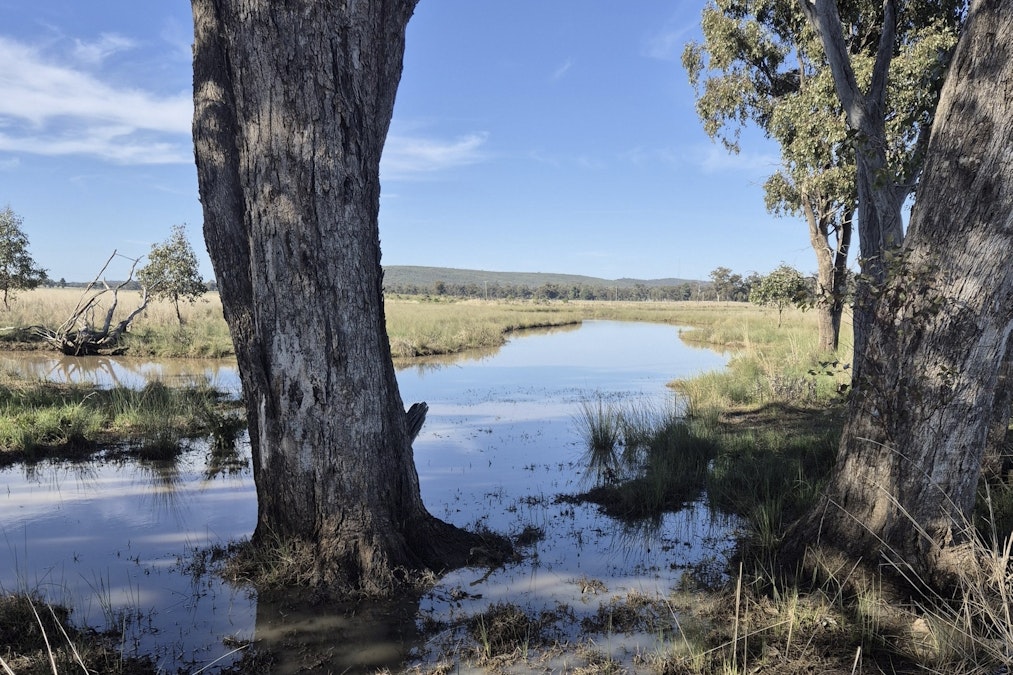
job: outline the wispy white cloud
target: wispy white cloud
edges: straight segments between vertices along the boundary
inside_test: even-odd
[[[452,140],[446,140],[392,132],[388,135],[381,162],[381,173],[385,178],[400,179],[417,177],[462,166],[472,165],[485,159],[483,148],[488,137],[487,133],[471,133]]]
[[[91,65],[99,65],[108,57],[118,52],[133,49],[137,42],[127,37],[112,33],[102,33],[97,41],[87,42],[75,38],[73,53],[77,59]]]
[[[89,155],[117,163],[172,163],[192,161],[190,127],[192,100],[189,91],[167,96],[140,89],[112,85],[79,68],[47,59],[34,47],[0,36],[0,93],[0,150],[47,155]],[[129,39],[109,36],[90,46],[80,42],[76,57],[95,64],[120,49],[128,48]]]
[[[151,164],[193,162],[191,134],[192,101],[190,91],[169,95],[112,84],[89,70],[44,56],[42,50],[0,35],[0,93],[0,152],[54,156],[85,155],[120,164]],[[471,133],[450,139],[441,139],[413,130],[389,135],[383,156],[382,169],[385,177],[399,179],[418,177],[483,161],[487,133]],[[78,62],[96,66],[119,50],[133,47],[129,39],[107,34],[95,43],[78,42],[74,55]]]
[[[551,75],[551,81],[557,81],[564,77],[574,64],[574,60],[572,58],[568,58],[567,60],[555,69]]]
[[[91,127],[79,133],[68,131],[56,136],[34,136],[28,135],[16,136],[0,133],[0,150],[8,152],[52,156],[83,155],[96,156],[111,162],[122,164],[175,164],[193,161],[193,153],[184,144],[143,138],[136,135],[134,129],[126,127]]]
[[[776,170],[780,165],[780,158],[776,154],[743,152],[737,153],[731,153],[721,146],[716,144],[707,146],[694,148],[689,152],[693,161],[708,173],[731,171],[739,171],[755,173],[765,172],[770,173]]]
[[[648,148],[641,146],[630,149],[623,154],[624,159],[635,165],[658,163],[680,167],[691,167],[708,173],[727,172],[731,171],[753,173],[771,173],[780,166],[780,157],[775,154],[759,152],[750,152],[730,153],[724,147],[717,144],[695,145],[687,148],[657,147]]]
[[[681,58],[682,49],[688,35],[697,28],[696,22],[680,26],[668,25],[647,37],[642,46],[642,53],[649,58],[666,61],[675,61]]]

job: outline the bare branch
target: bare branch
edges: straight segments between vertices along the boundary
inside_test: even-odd
[[[149,297],[147,289],[143,288],[139,306],[130,312],[127,317],[113,326],[116,310],[119,304],[119,292],[132,282],[139,259],[127,258],[133,262],[128,277],[114,288],[103,278],[105,271],[118,253],[114,251],[93,281],[88,284],[70,317],[54,330],[40,325],[33,327],[33,331],[52,346],[67,355],[87,355],[105,353],[116,353],[122,350],[120,342],[123,334],[127,332],[131,323],[148,305]],[[106,312],[101,328],[92,324],[91,318],[98,306],[99,299],[107,293],[112,293],[112,301]]]

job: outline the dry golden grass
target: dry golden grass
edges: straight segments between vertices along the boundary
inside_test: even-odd
[[[389,298],[384,302],[392,353],[395,358],[404,358],[461,352],[468,349],[497,346],[504,342],[506,334],[514,330],[529,328],[555,326],[579,323],[584,316],[582,312],[563,304],[542,304],[531,302],[519,302],[468,300],[453,302],[426,302],[397,298]]]
[[[816,339],[815,315],[794,310],[786,310],[782,329],[777,329],[776,311],[743,303],[693,302],[509,301],[459,300],[425,301],[417,298],[387,297],[385,307],[392,354],[400,359],[500,346],[509,332],[520,329],[576,324],[587,319],[658,322],[690,327],[684,334],[685,339],[707,345],[720,345],[739,354],[770,354],[772,349],[787,349],[811,363]],[[180,328],[172,302],[152,300],[131,327],[130,353],[137,355],[194,357],[231,355],[232,348],[218,293],[210,292],[197,302],[180,304],[185,326]],[[6,310],[0,308],[0,328],[10,329],[38,325],[56,328],[68,320],[85,297],[81,288],[43,288],[19,294]],[[123,318],[140,304],[139,291],[123,291],[118,294],[114,322]],[[100,324],[114,299],[110,291],[100,297],[89,320]],[[779,361],[781,356],[761,357]]]
[[[0,307],[0,325],[21,327],[36,325],[56,327],[64,323],[86,299],[83,288],[40,288],[18,294],[7,310]],[[209,292],[200,300],[194,303],[181,303],[180,308],[185,322],[190,323],[205,321],[223,321],[220,296],[215,292]],[[135,320],[136,326],[173,327],[178,325],[174,307],[171,302],[151,300],[146,310]],[[116,296],[117,305],[114,314],[114,322],[123,319],[141,303],[140,291],[120,291]],[[95,323],[103,320],[114,299],[112,291],[108,291],[101,296],[91,317]]]

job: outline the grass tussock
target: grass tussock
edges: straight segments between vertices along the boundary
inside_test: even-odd
[[[717,448],[709,439],[694,432],[693,425],[679,416],[675,406],[653,406],[639,402],[624,404],[598,395],[582,402],[573,422],[585,440],[585,482],[593,485],[588,491],[576,497],[576,501],[591,501],[600,505],[606,513],[626,521],[652,517],[666,511],[672,511],[700,498],[704,486],[708,467]]]
[[[236,414],[238,403],[228,400],[208,384],[182,388],[170,388],[160,382],[152,382],[140,390],[125,388],[99,389],[89,386],[34,382],[8,377],[0,381],[0,464],[53,456],[79,456],[111,443],[123,446],[128,450],[148,459],[165,459],[177,456],[184,439],[213,434],[234,433],[244,423]]]

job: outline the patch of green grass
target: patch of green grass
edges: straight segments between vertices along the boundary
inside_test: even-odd
[[[49,456],[76,455],[94,450],[104,444],[123,443],[147,458],[170,458],[178,453],[182,439],[205,435],[222,426],[220,419],[237,419],[230,411],[238,411],[239,403],[227,400],[207,384],[183,388],[171,388],[155,381],[139,391],[126,388],[101,389],[83,385],[61,385],[6,379],[0,386],[0,464],[26,459],[34,460]]]

